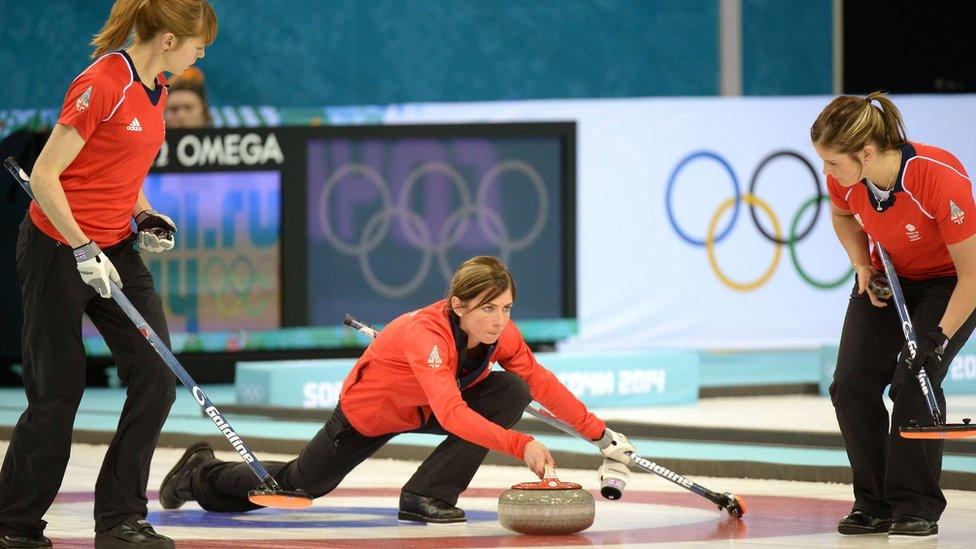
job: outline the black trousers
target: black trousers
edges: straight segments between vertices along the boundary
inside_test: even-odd
[[[73,423],[85,387],[86,361],[82,338],[82,315],[86,313],[105,339],[113,355],[120,376],[127,384],[127,397],[96,482],[94,509],[96,531],[105,531],[131,515],[146,516],[147,506],[146,488],[152,455],[161,429],[175,398],[175,377],[114,301],[102,298],[80,278],[71,248],[44,235],[27,217],[21,224],[17,247],[17,266],[22,288],[24,318],[23,335],[23,378],[29,405],[16,426],[0,471],[0,534],[37,537],[47,525],[42,518],[58,493],[69,458]],[[104,251],[114,264],[123,282],[123,291],[168,346],[169,336],[160,299],[154,291],[152,277],[129,239]]]
[[[306,446],[297,458],[287,463],[273,462],[265,463],[266,468],[284,489],[302,489],[314,498],[331,492],[350,471],[374,453],[398,433],[374,437],[361,436],[350,424],[338,405],[327,423]],[[404,491],[436,498],[455,505],[461,492],[465,490],[487,454],[488,449],[447,433],[433,417],[423,426],[412,432],[448,435],[446,439],[432,452],[403,487]],[[197,468],[191,476],[190,486],[197,502],[207,511],[240,512],[259,508],[247,499],[247,493],[257,487],[257,479],[244,462],[226,462],[215,459]],[[528,387],[522,379],[510,372],[494,371],[480,383],[461,393],[470,408],[503,427],[509,428],[517,422],[531,398]]]
[[[947,504],[939,485],[943,451],[942,440],[905,440],[899,434],[899,428],[913,419],[924,425],[932,425],[932,420],[919,384],[904,365],[897,367],[897,356],[905,341],[893,300],[884,308],[874,308],[866,294],[858,296],[854,285],[843,328],[837,364],[830,393],[853,472],[854,508],[876,517],[895,517],[915,516],[937,521]],[[941,320],[956,282],[955,276],[919,281],[900,279],[917,337],[924,338]],[[945,352],[942,367],[937,371],[927,371],[944,417],[946,406],[941,384],[951,362],[976,327],[975,312],[952,337]],[[889,385],[893,406],[889,424],[889,415],[883,401],[884,389]]]

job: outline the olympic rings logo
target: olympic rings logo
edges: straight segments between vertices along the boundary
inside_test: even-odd
[[[261,271],[263,263],[257,265],[249,254],[242,253],[232,258],[218,255],[199,256],[174,253],[173,257],[162,260],[154,259],[147,264],[157,282],[157,291],[171,309],[168,314],[183,314],[196,319],[202,310],[197,304],[192,311],[185,309],[189,305],[181,295],[183,291],[199,297],[206,311],[212,311],[223,318],[236,319],[242,314],[257,317],[265,313],[271,305],[271,298],[276,295],[274,276]]]
[[[213,300],[220,315],[224,317],[232,317],[243,312],[254,317],[261,315],[269,306],[267,295],[267,279],[248,255],[242,254],[230,260],[217,256],[211,256],[204,261],[200,280],[202,293]],[[255,288],[266,291],[253,292]],[[265,299],[259,297],[264,293]]]
[[[787,246],[792,263],[798,275],[811,286],[821,289],[833,289],[850,280],[853,273],[853,266],[835,280],[819,280],[810,275],[800,263],[795,245],[810,235],[819,218],[822,203],[830,198],[822,192],[817,170],[805,157],[795,151],[785,150],[774,151],[761,160],[750,178],[748,192],[741,193],[738,176],[729,163],[718,153],[704,150],[693,152],[682,159],[671,172],[666,187],[665,205],[669,223],[680,238],[693,246],[705,248],[711,268],[718,279],[727,286],[738,291],[752,291],[767,283],[776,270],[782,255],[782,246]],[[732,186],[733,195],[722,202],[711,217],[704,240],[691,237],[681,226],[675,216],[673,202],[673,190],[678,177],[684,168],[695,161],[709,161],[717,163],[728,175]],[[762,237],[774,245],[773,257],[765,271],[756,280],[746,281],[733,280],[719,266],[716,255],[716,246],[728,236],[738,219],[742,202],[747,205],[754,225]],[[800,162],[810,173],[815,193],[803,202],[793,216],[789,226],[789,232],[784,236],[779,218],[768,203],[757,195],[756,189],[761,173],[772,162],[778,159],[791,159]],[[770,220],[772,232],[768,231],[759,221],[757,208]],[[800,229],[801,220],[809,208],[814,208],[814,212],[808,223]],[[719,230],[719,221],[730,208],[732,213],[727,223]]]
[[[439,161],[427,162],[414,169],[403,182],[396,197],[385,179],[376,169],[361,163],[345,164],[330,175],[322,187],[317,202],[317,221],[326,240],[341,253],[357,257],[362,275],[369,285],[380,294],[392,298],[402,298],[415,292],[427,279],[435,257],[444,281],[450,281],[454,270],[446,253],[457,245],[470,228],[476,227],[490,245],[498,248],[501,259],[507,262],[512,253],[529,247],[538,240],[546,226],[550,207],[550,198],[544,180],[535,168],[522,161],[509,160],[498,163],[484,174],[473,193],[469,184],[455,167]],[[378,209],[361,228],[358,237],[350,241],[342,240],[334,229],[329,212],[336,186],[342,181],[355,175],[375,187],[379,195]],[[491,190],[506,172],[515,172],[530,185],[537,197],[537,205],[533,223],[523,235],[514,237],[499,212],[490,207],[488,203]],[[368,258],[388,237],[395,219],[409,246],[421,252],[420,266],[410,279],[400,285],[390,284],[379,279]],[[426,177],[436,173],[447,178],[456,189],[460,204],[446,216],[436,235],[426,219],[409,207],[412,190]]]

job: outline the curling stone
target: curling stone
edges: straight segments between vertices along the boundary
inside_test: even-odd
[[[554,470],[547,467],[544,477],[541,481],[517,484],[499,496],[498,507],[499,522],[506,528],[522,534],[545,535],[556,535],[577,533],[593,525],[595,514],[595,505],[593,496],[578,484],[570,482],[563,482],[556,478]]]

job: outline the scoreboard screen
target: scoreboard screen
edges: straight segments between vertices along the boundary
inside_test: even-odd
[[[494,254],[505,260],[515,275],[518,292],[516,319],[575,319],[575,123],[558,123],[404,126],[235,128],[171,131],[143,187],[152,207],[172,217],[178,227],[176,248],[163,254],[143,254],[164,305],[171,332],[204,333],[338,325],[347,311],[373,323],[383,323],[404,312],[442,298],[453,270],[468,256]]]
[[[472,255],[494,255],[503,259],[515,275],[517,291],[516,312],[519,318],[559,318],[564,310],[562,253],[572,245],[563,239],[560,206],[566,197],[562,182],[562,142],[560,136],[426,137],[317,138],[307,142],[307,299],[309,319],[312,324],[330,323],[349,312],[382,323],[401,313],[427,304],[443,296],[457,266]]]

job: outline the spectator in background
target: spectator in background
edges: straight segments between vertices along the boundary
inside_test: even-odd
[[[167,129],[186,129],[210,127],[212,120],[210,114],[204,86],[204,76],[201,70],[195,67],[190,67],[171,81],[168,91],[169,96],[165,114],[165,121]]]

